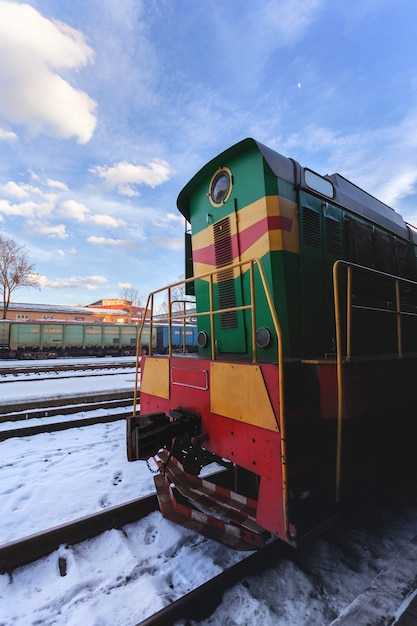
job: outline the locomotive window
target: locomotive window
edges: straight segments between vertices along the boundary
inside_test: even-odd
[[[333,186],[331,182],[327,180],[310,170],[306,169],[305,168],[304,173],[305,183],[307,187],[329,198],[333,198]]]
[[[210,182],[209,195],[210,201],[213,205],[218,206],[224,204],[230,196],[232,185],[232,178],[230,170],[226,168],[222,168],[216,172]]]

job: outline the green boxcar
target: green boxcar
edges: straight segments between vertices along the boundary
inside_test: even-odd
[[[84,335],[85,325],[79,324],[64,324],[64,335],[63,348],[80,349],[84,348]]]
[[[0,350],[5,350],[9,348],[9,338],[10,326],[10,322],[6,321],[0,321]]]
[[[41,324],[40,333],[40,350],[43,351],[47,350],[50,351],[57,350],[55,351],[60,351],[63,345],[64,331],[64,324],[50,323]]]
[[[120,346],[121,350],[126,350],[135,355],[136,347],[138,330],[138,326],[122,325],[120,328]]]
[[[103,348],[103,329],[102,325],[96,324],[94,325],[85,325],[85,348]]]
[[[119,350],[120,346],[120,325],[112,325],[103,325],[103,347],[107,349],[114,349]]]
[[[23,323],[15,323],[11,324],[10,341],[10,350],[28,349],[36,351],[39,351],[41,336],[41,324],[37,323],[30,323],[27,322]]]

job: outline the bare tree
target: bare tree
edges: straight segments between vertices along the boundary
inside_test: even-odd
[[[139,308],[143,308],[145,300],[143,295],[139,294],[138,290],[132,287],[125,287],[120,290],[121,298],[129,302],[131,302],[132,306]]]
[[[190,297],[185,294],[185,286],[182,284],[176,286],[171,289],[171,315],[175,315],[175,313],[183,314],[188,308],[185,303],[189,302],[193,304],[195,301],[195,297]],[[162,314],[168,315],[168,300],[163,301],[159,308],[159,314],[164,315]]]
[[[6,319],[12,293],[20,287],[32,287],[39,288],[38,277],[34,270],[34,265],[29,263],[28,257],[24,247],[12,239],[3,238],[0,234],[0,286],[3,296],[3,319]]]

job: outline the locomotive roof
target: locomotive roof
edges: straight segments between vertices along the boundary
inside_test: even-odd
[[[227,163],[225,161],[249,149],[257,148],[275,175],[293,184],[295,187],[309,189],[304,182],[303,167],[296,161],[284,156],[252,138],[247,138],[237,143],[221,153],[201,168],[182,190],[179,195],[177,201],[178,209],[189,222],[190,216],[190,196],[194,188],[199,184],[201,180],[211,176],[214,170]],[[387,229],[401,237],[412,240],[417,244],[417,233],[409,229],[401,216],[393,209],[337,173],[321,177],[332,183],[334,191],[334,197],[326,200],[335,203]]]

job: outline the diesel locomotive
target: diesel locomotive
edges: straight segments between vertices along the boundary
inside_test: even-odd
[[[248,137],[209,161],[180,192],[176,205],[186,221],[185,264],[183,323],[192,316],[198,327],[198,354],[177,354],[169,344],[166,356],[150,353],[141,360],[140,413],[127,417],[127,452],[129,461],[154,459],[159,470],[154,479],[163,516],[238,549],[260,548],[273,535],[293,546],[338,520],[344,493],[359,481],[365,484],[365,471],[371,480],[391,472],[396,444],[405,439],[417,371],[417,233],[398,213],[339,174],[322,175]],[[168,304],[167,324],[173,323],[171,295],[181,285],[177,283],[149,295],[146,315],[152,329],[155,297],[166,291]]]

